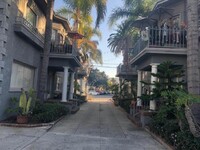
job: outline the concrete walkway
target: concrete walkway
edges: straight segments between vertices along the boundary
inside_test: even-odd
[[[45,132],[45,128],[20,129],[16,128],[21,131],[16,132],[16,129],[8,129],[4,127],[0,127],[0,149],[6,150],[10,149],[25,150],[164,150],[165,148],[159,143],[155,140],[146,132],[136,127],[127,119],[126,115],[119,107],[115,107],[109,99],[105,97],[103,98],[96,98],[83,105],[78,113],[66,117],[61,121],[54,126],[49,132]],[[1,135],[2,131],[6,130],[10,131],[9,132],[9,136],[5,133]],[[18,141],[16,146],[14,141]]]

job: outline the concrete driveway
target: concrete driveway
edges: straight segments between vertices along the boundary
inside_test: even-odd
[[[133,125],[127,118],[125,113],[119,107],[115,107],[111,101],[110,97],[104,96],[97,96],[92,100],[85,104],[81,106],[80,111],[73,115],[67,116],[53,127],[50,131],[46,132],[44,128],[24,129],[27,130],[20,133],[11,134],[13,133],[11,131],[10,135],[14,135],[16,139],[21,138],[21,141],[19,141],[17,146],[9,146],[5,144],[6,142],[10,144],[14,144],[16,143],[5,140],[6,136],[0,136],[0,147],[2,143],[4,145],[3,149],[8,150],[8,149],[29,150],[164,150],[165,148],[158,142],[151,137],[148,133],[141,129]],[[0,127],[0,131],[4,128]],[[13,140],[11,136],[9,140]],[[29,133],[32,132],[32,134]]]

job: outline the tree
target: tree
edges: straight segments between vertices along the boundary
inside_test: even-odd
[[[116,27],[118,27],[116,31],[116,33],[113,33],[109,36],[108,41],[108,46],[110,47],[110,51],[114,53],[116,56],[120,54],[121,54],[122,51],[123,53],[123,57],[124,55],[123,60],[124,64],[128,63],[128,57],[129,47],[130,49],[132,45],[131,42],[132,41],[137,38],[137,31],[136,33],[134,29],[133,29],[130,31],[126,30],[124,26],[126,24],[122,24],[120,25]]]
[[[124,0],[124,6],[122,9],[121,7],[114,9],[109,19],[110,27],[120,19],[123,19],[123,23],[120,25],[119,25],[117,31],[116,29],[116,33],[111,34],[108,40],[109,45],[107,45],[111,48],[111,52],[115,53],[117,55],[123,52],[123,60],[124,64],[127,64],[128,60],[128,56],[129,50],[137,40],[138,34],[138,29],[132,27],[132,25],[134,22],[138,17],[139,16],[145,16],[149,13],[152,8],[155,1],[156,0]]]
[[[198,7],[199,9],[198,1],[196,0],[187,0],[187,10],[188,26],[187,45],[187,75],[188,89],[189,93],[197,95],[200,95],[200,57],[199,44],[199,40],[198,21]]]
[[[39,89],[39,96],[40,100],[44,101],[46,99],[45,95],[47,82],[47,74],[48,70],[49,58],[50,49],[51,41],[52,28],[53,14],[54,0],[47,0],[47,4],[46,17],[46,21],[45,34],[44,47],[42,61],[41,72],[40,76]]]
[[[161,63],[158,67],[158,71],[156,74],[152,73],[150,74],[158,79],[156,80],[158,81],[154,81],[154,83],[149,83],[142,81],[145,85],[154,86],[154,87],[150,93],[151,94],[150,99],[159,99],[161,96],[162,92],[168,91],[169,92],[174,91],[174,90],[183,88],[185,82],[184,81],[182,78],[184,75],[184,71],[182,67],[183,66],[177,65],[177,64],[170,61],[168,61]],[[171,102],[169,103],[173,103],[175,102]],[[145,95],[144,93],[143,97]]]
[[[156,1],[157,0],[124,0],[124,7],[119,7],[113,10],[113,12],[109,18],[109,23],[111,26],[115,23],[120,19],[124,19],[125,20],[124,22],[127,29],[128,30],[129,30],[133,27],[131,25],[138,17],[139,16],[147,16],[148,14],[152,9]]]
[[[77,15],[75,16],[77,17],[76,21],[78,22],[79,16],[80,16],[80,12],[82,12],[82,14],[84,17],[90,15],[91,13],[91,12],[93,5],[96,9],[97,14],[96,23],[96,27],[100,27],[99,26],[101,22],[102,21],[103,21],[106,14],[106,4],[107,0],[90,0],[84,1],[86,0],[64,0],[64,1],[66,5],[69,10],[67,11],[69,12],[71,11],[72,13],[75,9]]]
[[[182,67],[182,66],[176,64],[170,61],[168,61],[161,63],[158,67],[158,73],[156,74],[152,73],[150,74],[158,79],[158,81],[156,81],[152,84],[156,87],[153,89],[153,93],[154,97],[160,97],[160,94],[164,91],[172,91],[176,89],[180,89],[184,84],[184,80],[182,78],[184,75],[184,71]]]
[[[105,89],[107,88],[108,84],[108,78],[106,74],[104,73],[106,72],[101,72],[97,69],[92,69],[89,76],[88,81],[88,83],[90,86],[101,87]]]
[[[92,25],[93,20],[90,14],[85,14],[81,7],[79,3],[77,5],[75,0],[73,3],[74,4],[70,4],[73,2],[69,2],[65,1],[67,6],[70,5],[74,5],[68,9],[69,8],[64,7],[58,10],[57,13],[66,17],[70,19],[73,19],[74,24],[73,25],[73,30],[78,32],[83,35],[84,35],[84,38],[77,40],[77,47],[80,52],[81,52],[82,56],[83,63],[87,61],[89,61],[91,64],[91,61],[96,61],[94,62],[98,63],[102,64],[102,56],[101,51],[97,48],[98,44],[99,43],[90,39],[94,36],[101,37],[101,33],[98,28],[93,28]]]

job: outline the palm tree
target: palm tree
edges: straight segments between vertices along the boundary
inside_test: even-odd
[[[96,23],[96,27],[100,27],[99,26],[101,22],[102,20],[103,22],[106,12],[106,4],[107,0],[64,0],[64,1],[66,5],[68,10],[66,11],[71,12],[73,12],[75,9],[77,16],[75,17],[77,17],[76,21],[78,21],[79,18],[78,18],[80,14],[80,12],[82,12],[83,16],[87,16],[91,14],[91,9],[92,11],[93,5],[96,9],[97,14]]]
[[[124,19],[123,22],[118,28],[114,34],[111,34],[108,40],[108,45],[111,49],[110,50],[117,55],[122,52],[123,52],[123,60],[124,64],[127,64],[128,58],[129,48],[131,48],[132,44],[136,42],[138,34],[136,29],[133,28],[132,25],[134,22],[138,17],[139,16],[144,16],[148,14],[152,8],[155,1],[156,0],[124,0],[124,6],[122,9],[121,7],[114,9],[109,19],[109,23],[111,27],[116,21],[120,19]]]
[[[85,67],[89,67],[92,62],[92,60],[98,63],[102,63],[102,56],[101,51],[97,48],[97,44],[95,41],[91,41],[92,36],[96,35],[99,36],[101,35],[98,29],[98,28],[93,29],[92,26],[92,21],[93,21],[91,16],[90,13],[86,13],[84,9],[83,11],[82,5],[85,5],[85,2],[83,1],[78,0],[72,1],[65,0],[66,4],[70,7],[68,8],[70,9],[62,8],[59,10],[58,11],[59,14],[67,16],[73,19],[74,23],[73,26],[73,30],[80,33],[84,35],[84,38],[76,41],[76,49],[80,51],[79,52],[81,51],[82,57],[81,55],[82,63],[84,64],[88,64],[83,66]],[[96,26],[97,28],[100,22],[99,18],[97,16]],[[77,84],[77,74],[75,74],[75,81]],[[76,95],[76,88],[74,92]]]
[[[153,6],[156,1],[157,0],[124,0],[124,6],[123,8],[119,7],[113,10],[111,16],[109,18],[109,23],[111,27],[114,23],[120,19],[124,19],[125,27],[128,29],[126,30],[130,30],[132,24],[135,20],[136,19],[140,16],[147,16],[150,11],[151,11]]]
[[[197,95],[200,95],[200,60],[199,41],[198,20],[198,6],[199,8],[198,1],[196,0],[187,0],[187,9],[188,27],[187,46],[188,46],[187,55],[187,75],[188,89],[189,93]]]
[[[101,33],[98,28],[93,28],[92,26],[92,22],[88,22],[86,19],[86,21],[82,21],[80,26],[79,27],[79,32],[84,35],[84,38],[78,41],[77,45],[80,50],[86,57],[85,61],[89,61],[87,62],[92,63],[92,61],[102,64],[102,56],[101,52],[97,47],[99,42],[91,40],[93,36],[95,36],[101,38]]]
[[[52,28],[53,14],[54,0],[47,0],[47,5],[46,16],[46,20],[45,35],[44,46],[42,62],[40,78],[39,87],[39,96],[40,100],[44,101],[45,98],[46,100],[45,94],[46,90],[47,78],[47,74],[49,61],[49,57],[51,41]]]
[[[131,41],[136,41],[137,37],[138,37],[138,33],[136,29],[129,30],[125,29],[125,23],[122,24],[117,26],[117,28],[116,32],[111,34],[108,39],[108,46],[110,47],[110,51],[114,53],[116,56],[122,53],[123,53],[123,63],[126,64],[128,63],[128,57],[129,49],[133,46]]]
[[[58,15],[59,14],[74,20],[74,24],[73,26],[74,30],[78,31],[80,34],[84,35],[84,38],[77,40],[76,48],[80,51],[81,51],[83,63],[87,61],[91,62],[94,61],[97,63],[103,64],[102,63],[102,56],[101,52],[97,47],[98,43],[90,39],[94,36],[101,38],[101,33],[98,28],[93,28],[92,25],[92,17],[89,15],[84,16],[82,12],[82,11],[71,10],[64,8],[62,8],[57,11]]]

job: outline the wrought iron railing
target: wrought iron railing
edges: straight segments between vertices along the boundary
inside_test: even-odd
[[[27,20],[20,15],[16,17],[16,24],[19,24],[24,26],[25,27],[42,41],[44,41],[44,36],[43,35],[39,33],[38,29],[35,27]]]
[[[124,73],[128,73],[126,74],[131,73],[135,73],[136,71],[136,69],[131,67],[131,66],[127,64],[128,65],[120,64],[117,68],[117,74]]]
[[[141,36],[135,44],[131,51],[130,56],[133,57],[134,57],[142,51],[143,49],[148,48],[170,48],[174,49],[187,48],[187,30],[183,29],[171,28],[163,29],[165,28],[150,28],[145,32],[140,32],[142,33]]]
[[[60,54],[73,54],[73,50],[72,45],[63,44],[59,44],[55,45],[56,44],[51,44],[51,48],[50,51],[51,53]]]

